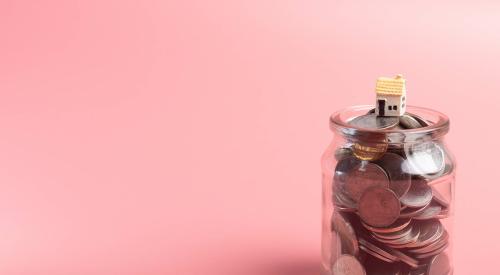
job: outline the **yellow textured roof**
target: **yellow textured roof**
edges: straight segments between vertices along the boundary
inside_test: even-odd
[[[381,77],[377,79],[376,88],[377,95],[403,95],[405,92],[405,79],[400,75],[399,75],[394,78],[385,77]]]

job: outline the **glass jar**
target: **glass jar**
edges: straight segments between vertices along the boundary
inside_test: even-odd
[[[411,129],[397,127],[387,130],[372,130],[352,126],[349,122],[355,118],[373,111],[373,106],[356,106],[334,113],[330,118],[330,127],[334,134],[333,140],[322,157],[322,183],[323,201],[322,232],[322,270],[324,275],[401,274],[409,274],[444,275],[453,274],[452,250],[455,165],[454,158],[447,147],[444,138],[449,130],[449,120],[444,114],[426,108],[407,106],[407,113],[411,113],[424,126]]]

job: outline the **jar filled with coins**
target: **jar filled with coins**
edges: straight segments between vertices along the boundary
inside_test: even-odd
[[[381,116],[370,106],[356,106],[334,113],[330,119],[330,127],[335,136],[322,158],[323,217],[322,230],[322,269],[324,275],[446,275],[453,274],[452,250],[455,161],[444,140],[449,130],[449,119],[441,112],[419,107],[405,106],[405,113],[397,116]]]

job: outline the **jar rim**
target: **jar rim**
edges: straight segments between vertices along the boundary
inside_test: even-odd
[[[353,119],[355,117],[344,118],[343,115],[350,113],[368,111],[376,107],[373,105],[357,105],[341,109],[333,113],[330,117],[330,129],[333,131],[338,131],[345,135],[354,137],[360,135],[374,133],[379,133],[387,135],[388,137],[393,136],[399,136],[403,135],[408,140],[413,140],[423,136],[429,136],[436,138],[443,136],[449,131],[450,123],[448,116],[438,111],[428,108],[409,105],[407,107],[407,112],[421,116],[427,114],[437,119],[425,127],[410,129],[391,129],[377,130],[362,128],[349,124],[349,119]],[[396,140],[398,139],[389,139],[390,140]]]

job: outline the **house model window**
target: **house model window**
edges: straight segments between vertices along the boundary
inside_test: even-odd
[[[406,95],[406,82],[402,75],[398,75],[393,78],[385,77],[381,77],[377,79],[376,88],[376,114],[379,116],[400,116],[404,114],[406,109],[406,103],[405,105]]]

